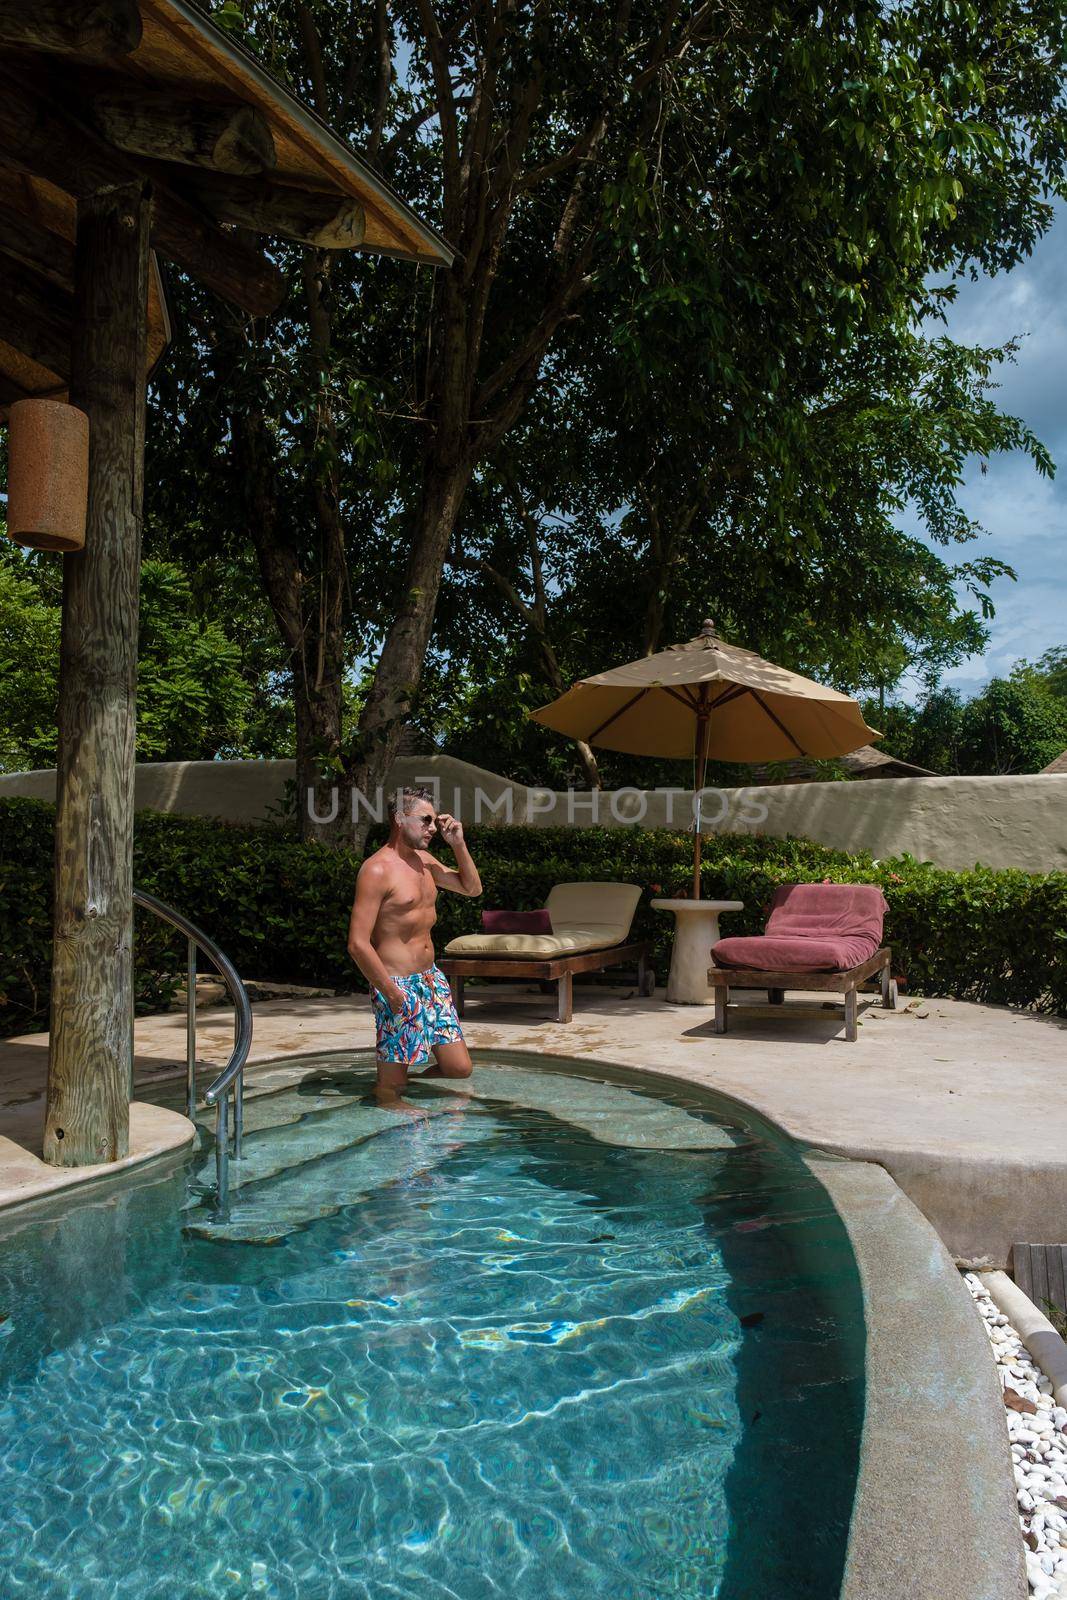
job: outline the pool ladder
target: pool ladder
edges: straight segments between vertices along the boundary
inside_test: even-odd
[[[253,1018],[247,991],[232,962],[205,933],[181,913],[151,894],[134,888],[133,902],[187,935],[186,1033],[187,1115],[195,1122],[196,1104],[196,984],[198,948],[214,963],[228,990],[234,1006],[234,1046],[227,1062],[203,1095],[206,1105],[216,1105],[216,1221],[226,1221],[229,1214],[229,1170],[231,1133],[229,1095],[232,1089],[232,1159],[241,1159],[243,1134],[243,1071],[252,1041]]]

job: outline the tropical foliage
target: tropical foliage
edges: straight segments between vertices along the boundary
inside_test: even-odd
[[[149,548],[226,587],[266,597],[291,685],[301,788],[321,772],[371,789],[384,777],[409,718],[430,721],[455,687],[474,709],[493,696],[514,724],[564,677],[693,632],[707,608],[742,642],[849,687],[890,687],[909,662],[929,671],[980,646],[987,585],[1004,569],[951,550],[976,532],[955,501],[966,457],[1022,448],[1046,472],[1048,457],[1019,421],[998,414],[988,388],[1008,348],[963,351],[937,333],[958,272],[1004,270],[1031,250],[1065,184],[1062,8],[1020,0],[912,0],[900,5],[579,4],[307,0],[288,6],[230,0],[216,15],[364,152],[457,247],[455,266],[434,274],[368,258],[280,249],[291,292],[277,317],[250,323],[185,283],[177,289],[182,336],[158,381],[150,453]],[[916,505],[944,560],[895,529],[903,501]],[[362,671],[362,692],[346,718],[346,682]],[[978,596],[961,611],[955,586]]]
[[[872,705],[867,708],[885,732],[884,746],[900,757],[944,774],[1002,774],[1039,772],[1067,750],[1067,696],[1064,686],[1063,651],[1052,651],[1043,659],[1047,666],[1020,663],[1008,679],[995,678],[969,700],[948,687],[932,692],[916,705],[891,705],[882,713]]]
[[[889,903],[886,936],[909,995],[939,995],[1067,1013],[1067,872],[1039,876],[981,867],[958,873],[906,858],[877,861],[797,840],[725,834],[706,841],[706,888],[717,896],[745,902],[731,931],[758,932],[774,889],[781,882],[822,880],[879,883]],[[333,986],[342,993],[360,990],[362,983],[346,952],[347,925],[359,857],[348,850],[324,851],[274,827],[244,828],[203,820],[138,812],[135,833],[135,882],[208,927],[246,978]],[[692,836],[642,829],[494,827],[469,830],[486,891],[481,902],[443,895],[437,943],[476,928],[481,904],[515,909],[541,906],[555,881],[622,879],[646,888],[635,921],[635,935],[655,941],[655,963],[662,975],[669,965],[670,920],[650,908],[652,895],[689,876]],[[0,805],[0,1035],[47,1026],[54,807],[30,800],[1,800]],[[184,942],[146,914],[139,914],[135,946],[138,1009],[155,1010],[173,993],[185,970]]]
[[[208,613],[198,607],[189,575],[175,563],[148,558],[142,565],[138,665],[136,759],[154,761],[292,754],[292,711],[278,650],[268,626],[257,633],[252,616],[228,617],[220,595]],[[56,752],[62,568],[59,556],[28,556],[7,545],[0,545],[0,772],[55,766]]]

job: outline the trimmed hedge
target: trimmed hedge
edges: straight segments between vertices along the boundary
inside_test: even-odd
[[[791,838],[723,834],[706,840],[704,893],[745,902],[745,911],[726,919],[730,933],[758,933],[773,889],[782,882],[820,880],[878,882],[891,906],[885,933],[909,992],[1028,1007],[1067,1015],[1067,871],[1037,876],[1014,870],[948,871],[907,857],[878,861]],[[346,951],[347,926],[358,862],[354,855],[302,844],[284,827],[247,827],[140,811],[135,824],[135,882],[201,924],[248,978],[325,985],[344,993],[364,986]],[[649,898],[687,883],[692,844],[688,834],[642,829],[481,827],[468,835],[486,890],[480,903],[442,894],[436,938],[440,949],[455,934],[477,929],[482,905],[524,909],[540,906],[554,882],[576,879],[624,879],[648,889],[635,918],[635,936],[652,938],[661,979],[668,965],[671,919],[650,909]],[[0,1035],[47,1028],[54,807],[38,800],[0,799]],[[136,932],[137,1010],[160,1009],[184,971],[184,940],[141,911]]]

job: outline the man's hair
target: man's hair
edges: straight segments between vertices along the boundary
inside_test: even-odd
[[[395,821],[399,816],[409,814],[414,804],[420,801],[427,801],[434,804],[434,797],[431,791],[424,787],[406,786],[393,794],[388,803],[388,813],[391,820]]]

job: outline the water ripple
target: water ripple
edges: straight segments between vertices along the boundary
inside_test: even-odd
[[[477,1140],[454,1136],[418,1179],[362,1186],[355,1149],[342,1188],[363,1197],[272,1249],[172,1239],[165,1218],[157,1222],[166,1271],[144,1260],[116,1300],[120,1313],[59,1341],[42,1326],[35,1354],[0,1380],[0,1552],[7,1600],[202,1600],[262,1595],[268,1600],[491,1600],[646,1600],[646,1596],[713,1597],[718,1593],[730,1524],[724,1485],[740,1435],[735,1362],[743,1332],[727,1301],[731,1283],[705,1209],[710,1163],[724,1155],[622,1148],[555,1121],[545,1112],[502,1109],[480,1114]],[[49,1272],[48,1239],[29,1230],[14,1242]],[[400,1129],[389,1134],[395,1170],[410,1172],[426,1139],[402,1160]]]

